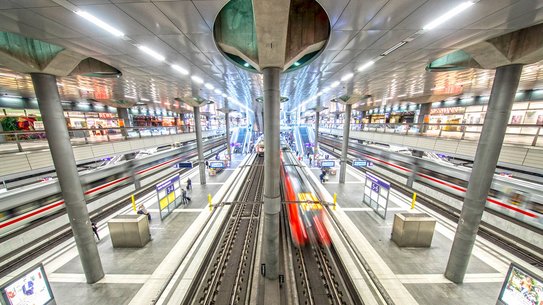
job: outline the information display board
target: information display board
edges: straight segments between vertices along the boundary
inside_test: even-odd
[[[3,303],[7,305],[45,305],[54,304],[54,298],[42,264],[31,268],[2,286],[1,289]]]
[[[209,168],[216,169],[224,169],[225,167],[225,163],[222,161],[213,161],[209,162]]]
[[[388,182],[381,180],[377,177],[371,174],[366,172],[366,178],[364,188],[363,202],[367,205],[371,207],[376,213],[384,219],[386,216],[388,206],[388,202],[390,190],[390,185]]]
[[[326,160],[326,161],[324,160],[322,161],[321,162],[321,167],[323,167],[330,168],[335,167],[335,161]]]
[[[182,188],[179,174],[161,182],[155,186],[156,188],[158,198],[160,214],[161,220],[167,216],[176,208],[180,205],[182,198],[181,199],[182,194],[181,189]]]
[[[540,277],[532,273],[513,263],[510,267],[501,290],[497,304],[498,305],[536,305],[543,304],[543,279]]]
[[[193,166],[192,162],[188,161],[184,162],[182,162],[176,163],[174,167],[177,168],[192,168]]]
[[[355,160],[352,162],[352,166],[355,167],[364,167],[373,166],[373,162],[372,162],[368,160],[364,160],[360,159],[361,160]]]

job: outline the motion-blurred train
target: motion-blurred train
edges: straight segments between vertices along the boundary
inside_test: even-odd
[[[255,146],[255,152],[256,152],[258,156],[264,156],[265,149],[264,148],[264,136],[260,136],[257,140]]]
[[[415,175],[416,179],[413,185],[414,189],[460,210],[467,190],[471,170],[467,167],[448,165],[400,153],[392,152],[351,141],[349,145],[349,154],[372,161],[375,166],[370,169],[384,175],[400,184],[406,185],[410,176]],[[543,192],[540,185],[526,181],[495,175],[487,199],[487,207],[497,213],[508,216],[528,225],[543,229]],[[322,146],[333,151],[338,144],[338,140],[327,136],[321,136],[320,141]]]
[[[285,166],[281,166],[281,176],[283,183],[283,190],[286,203],[287,216],[293,243],[297,246],[303,246],[309,243],[318,243],[325,246],[330,246],[330,237],[324,224],[323,220],[324,214],[324,210],[322,205],[316,196],[311,193],[302,191],[298,180],[294,180],[289,173],[285,170]]]
[[[144,187],[162,176],[175,171],[173,167],[176,163],[196,157],[196,142],[177,149],[175,144],[170,149],[158,152],[113,165],[100,168],[81,174],[80,178],[88,208],[90,214],[99,209],[106,209],[109,204],[135,191],[137,187]],[[0,236],[4,236],[48,216],[63,215],[64,202],[58,181],[54,179],[49,181],[36,183],[9,191],[0,194]],[[214,152],[224,148],[225,143],[224,139],[212,139],[204,142],[204,151]],[[67,224],[67,220],[56,225],[51,225],[41,233],[45,234]]]

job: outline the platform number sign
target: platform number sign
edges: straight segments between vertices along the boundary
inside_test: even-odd
[[[370,173],[366,172],[366,178],[364,187],[363,202],[364,203],[372,208],[377,214],[383,218],[386,218],[386,214],[388,205],[388,199],[390,188],[390,184],[387,182],[380,179],[374,175]]]
[[[157,193],[159,205],[160,215],[161,219],[169,215],[174,209],[178,207],[181,202],[181,191],[180,176],[176,175],[161,182],[155,186]]]

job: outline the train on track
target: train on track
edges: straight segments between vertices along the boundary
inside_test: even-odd
[[[80,174],[80,178],[88,208],[90,214],[97,210],[106,208],[111,203],[158,179],[157,174],[165,175],[176,170],[172,167],[177,163],[196,157],[196,143],[181,146],[174,144],[170,149],[157,152],[137,159],[133,159],[110,166],[103,167]],[[41,182],[11,190],[0,194],[0,238],[5,239],[5,236],[23,228],[32,223],[63,212],[64,208],[64,201],[62,197],[60,186],[57,180]],[[215,152],[224,147],[225,143],[224,139],[211,139],[204,142],[204,151]]]
[[[289,223],[292,241],[297,247],[302,247],[310,243],[318,243],[324,246],[329,246],[331,242],[330,237],[323,221],[324,215],[324,208],[319,200],[314,194],[303,189],[299,182],[302,180],[291,176],[296,175],[294,165],[287,168],[282,163],[281,170],[281,179],[283,182],[283,194],[286,205],[287,218]]]
[[[412,188],[450,205],[456,209],[460,210],[467,190],[471,169],[461,166],[449,165],[411,156],[401,153],[396,153],[373,147],[354,141],[349,142],[349,154],[370,161],[375,165],[371,170],[384,175],[400,184],[407,185],[411,175],[415,177]],[[522,180],[495,175],[487,199],[487,208],[494,212],[514,219],[520,222],[539,229],[543,229],[543,192],[541,185]],[[320,139],[321,145],[331,151],[338,147],[339,141],[332,137],[323,135]]]

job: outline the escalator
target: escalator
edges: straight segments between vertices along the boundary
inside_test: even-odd
[[[242,153],[243,151],[243,147],[245,143],[245,140],[247,132],[247,128],[239,128],[236,140],[234,144],[235,144],[234,149],[234,153]]]
[[[303,126],[300,126],[302,127],[299,127],[299,133],[301,138],[302,144],[304,151],[304,155],[311,154],[313,154],[313,149],[311,144],[312,144],[309,138],[307,127]]]

